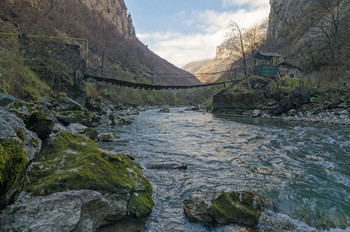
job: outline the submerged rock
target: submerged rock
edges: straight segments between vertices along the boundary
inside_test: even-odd
[[[162,108],[157,112],[162,113],[170,113],[170,109],[168,108],[164,107]]]
[[[120,136],[112,134],[113,133],[102,133],[97,136],[99,141],[108,142],[112,142],[117,140],[120,139]]]
[[[258,224],[259,218],[264,209],[272,205],[263,197],[259,195],[255,195],[251,192],[243,191],[238,192],[232,191],[230,192],[215,192],[192,196],[187,200],[184,201],[184,211],[190,221],[212,224],[218,224],[223,225],[233,223],[238,224],[242,224],[247,226],[254,227]]]
[[[133,123],[133,121],[132,120],[120,117],[117,119],[117,120],[116,124],[119,125],[129,125]]]
[[[160,170],[162,169],[173,170],[177,169],[182,170],[187,170],[187,165],[179,164],[151,164],[147,166],[150,169],[160,169]]]

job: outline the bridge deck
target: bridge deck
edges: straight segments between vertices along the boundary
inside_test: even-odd
[[[163,85],[153,85],[140,83],[136,83],[125,81],[114,79],[102,77],[95,76],[87,74],[85,74],[84,77],[86,79],[93,79],[97,81],[110,83],[114,85],[120,86],[133,88],[148,89],[160,90],[163,89],[185,89],[198,88],[212,86],[237,82],[235,81],[230,81],[220,82],[205,84],[198,85],[184,86],[177,85],[173,86]]]

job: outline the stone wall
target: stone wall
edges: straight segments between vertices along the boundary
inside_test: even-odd
[[[19,36],[20,49],[20,53],[26,57],[31,59],[36,58],[43,58],[57,60],[68,66],[68,68],[74,72],[78,70],[81,66],[82,62],[81,51],[80,46],[78,45],[69,44],[62,42],[40,38],[29,38],[25,35],[21,35],[23,36]]]

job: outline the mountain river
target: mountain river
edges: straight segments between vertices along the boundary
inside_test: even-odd
[[[247,190],[265,196],[275,204],[277,211],[266,211],[262,216],[258,227],[258,231],[350,231],[350,127],[252,118],[217,117],[207,113],[184,111],[178,108],[172,108],[170,114],[160,113],[155,110],[149,110],[133,116],[134,124],[117,127],[101,126],[99,131],[116,133],[123,138],[114,143],[103,143],[99,145],[123,152],[129,152],[136,156],[145,174],[153,185],[155,206],[144,231],[191,231],[239,231],[240,227],[233,225],[211,227],[187,221],[181,204],[193,193],[224,190]],[[151,169],[147,167],[155,164],[179,164],[188,166],[188,170]]]

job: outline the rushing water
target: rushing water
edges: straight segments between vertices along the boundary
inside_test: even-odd
[[[117,142],[100,144],[121,151],[128,151],[135,155],[144,169],[144,173],[153,184],[155,205],[152,214],[144,231],[238,231],[238,226],[209,227],[188,221],[183,213],[182,202],[193,193],[222,190],[248,190],[265,196],[274,202],[278,211],[264,213],[259,225],[260,231],[350,231],[350,128],[346,127],[260,119],[219,117],[199,112],[183,112],[179,109],[172,109],[170,114],[159,113],[155,110],[146,111],[135,117],[132,125],[117,127],[102,126],[100,131],[116,133],[123,138]],[[175,163],[187,165],[188,170],[164,170],[146,169],[151,164],[168,164]]]

